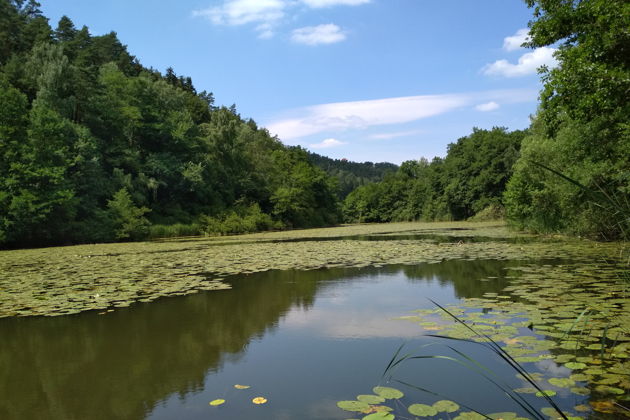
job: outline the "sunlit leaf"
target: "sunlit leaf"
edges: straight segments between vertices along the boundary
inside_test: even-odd
[[[378,395],[386,399],[399,399],[403,397],[404,393],[395,388],[378,386],[373,388],[373,392]]]
[[[250,386],[246,385],[241,385],[238,384],[234,385],[234,388],[241,390],[250,388]]]
[[[209,405],[214,406],[218,406],[223,404],[227,401],[223,399],[216,399],[210,402],[209,401]]]
[[[381,403],[385,401],[385,398],[382,397],[378,395],[358,395],[357,398],[358,401],[370,404],[377,404]]]
[[[347,411],[362,412],[370,408],[370,406],[368,403],[360,401],[339,401],[338,403],[337,401],[337,406],[343,410]]]
[[[459,410],[460,406],[454,402],[449,400],[441,400],[434,403],[433,406],[438,412],[442,412],[451,413],[455,412]]]
[[[251,400],[254,404],[258,404],[258,405],[267,403],[267,399],[263,397],[257,397]]]
[[[437,415],[438,410],[432,406],[427,405],[423,404],[413,404],[408,407],[409,414],[410,413],[417,416],[425,417]]]

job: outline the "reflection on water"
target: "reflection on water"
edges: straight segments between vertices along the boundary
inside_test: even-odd
[[[449,261],[444,263],[413,266],[309,271],[266,272],[232,279],[233,289],[167,299],[102,315],[93,312],[57,318],[0,319],[0,419],[96,419],[239,418],[346,418],[335,406],[335,401],[349,392],[370,387],[378,381],[383,365],[403,338],[414,338],[420,333],[416,325],[391,319],[411,310],[430,306],[427,297],[446,304],[463,297],[479,297],[487,292],[498,292],[506,285],[505,268],[516,263],[493,261]],[[253,406],[246,398],[255,394],[267,396],[270,402],[265,406]],[[219,408],[207,406],[213,398],[225,398],[234,403]],[[236,391],[231,387],[238,382],[253,385],[249,391]]]

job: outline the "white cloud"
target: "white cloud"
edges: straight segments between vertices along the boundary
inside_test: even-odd
[[[494,63],[486,65],[481,71],[487,75],[494,75],[506,77],[516,77],[528,75],[536,73],[538,68],[544,65],[551,67],[557,66],[557,61],[553,55],[556,49],[548,47],[540,47],[531,52],[522,55],[518,60],[518,64],[513,64],[504,59],[496,61]]]
[[[370,0],[303,0],[301,1],[310,7],[315,8],[319,8],[335,6],[342,5],[348,5],[353,6],[365,4],[370,2]]]
[[[339,26],[332,24],[325,24],[300,28],[293,30],[291,38],[293,42],[312,46],[324,44],[330,44],[340,42],[346,39],[346,36]]]
[[[523,48],[521,45],[525,42],[529,41],[529,31],[526,27],[518,30],[515,35],[504,38],[503,49],[507,51],[514,51]]]
[[[192,11],[192,16],[205,18],[215,25],[223,25],[236,26],[257,23],[256,30],[260,39],[268,39],[274,37],[274,29],[284,21],[289,19],[292,14],[299,12],[301,5],[311,9],[345,5],[350,7],[368,3],[372,0],[223,0],[220,5]],[[328,44],[345,40],[345,35],[338,26],[330,24],[297,29],[293,33],[293,40],[307,45]]]
[[[329,148],[338,147],[347,144],[347,143],[338,140],[333,138],[328,138],[319,143],[314,144],[310,144],[309,146],[314,149],[325,149]]]
[[[469,93],[413,96],[349,102],[342,102],[317,105],[294,110],[287,116],[273,120],[265,125],[270,133],[277,136],[284,141],[288,141],[324,132],[341,132],[353,129],[363,129],[373,126],[389,125],[406,123],[442,114],[476,104],[492,101],[500,102],[506,104],[513,103],[536,102],[538,93],[536,89],[513,89],[509,90]]]
[[[285,0],[225,0],[222,5],[199,10],[193,11],[193,16],[204,17],[208,19],[215,25],[240,25],[257,22],[270,23],[278,20],[284,17],[286,4]]]
[[[263,39],[269,39],[273,37],[274,35],[273,27],[271,24],[267,23],[262,23],[256,27],[256,31],[259,33],[258,38]]]
[[[475,106],[476,111],[487,112],[492,111],[497,109],[501,106],[499,104],[493,101],[492,101],[485,103]]]
[[[423,131],[419,130],[413,130],[411,131],[401,131],[397,132],[379,133],[371,135],[367,138],[375,140],[388,140],[401,137],[407,137],[419,134]]]
[[[467,101],[464,97],[457,95],[433,95],[431,96],[423,96],[403,97],[351,102],[333,103],[313,106],[300,110],[301,116],[282,120],[274,122],[267,127],[272,134],[277,134],[282,140],[289,140],[331,130],[359,129],[377,125],[395,124],[408,122],[440,114],[465,105]]]

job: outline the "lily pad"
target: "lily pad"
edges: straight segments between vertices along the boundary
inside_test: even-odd
[[[578,362],[567,362],[569,363],[565,363],[564,366],[570,369],[574,370],[583,369],[587,367],[588,366],[584,363]]]
[[[551,397],[555,396],[556,394],[556,392],[552,390],[543,390],[542,392],[540,391],[536,392],[535,396],[536,395],[538,397],[544,397],[545,395]]]
[[[449,400],[441,400],[436,402],[432,405],[438,412],[440,412],[453,413],[460,409],[460,406],[454,402]]]
[[[253,398],[252,401],[253,403],[258,405],[267,403],[267,399],[263,397],[255,397],[257,398]]]
[[[363,402],[369,404],[377,404],[381,403],[385,401],[385,398],[382,397],[378,395],[358,395],[357,398],[358,401]]]
[[[373,413],[366,416],[364,416],[362,420],[394,420],[395,418],[396,417],[392,414],[387,412],[376,412],[378,413]]]
[[[547,381],[551,384],[557,387],[565,388],[569,388],[575,385],[575,382],[569,378],[551,378]]]
[[[223,404],[227,401],[224,399],[216,399],[210,402],[209,401],[209,405],[214,406],[218,406]]]
[[[413,404],[408,407],[409,413],[418,416],[424,417],[433,416],[437,415],[438,410],[432,406],[424,404]]]
[[[378,386],[373,388],[373,392],[378,395],[386,399],[399,399],[403,397],[404,393],[397,389],[389,387]]]
[[[369,409],[370,405],[368,403],[360,401],[339,401],[338,403],[337,401],[337,406],[343,410],[347,411],[358,412],[362,412],[365,410]]]

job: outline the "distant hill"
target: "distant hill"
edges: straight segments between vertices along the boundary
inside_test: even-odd
[[[384,162],[375,163],[371,162],[354,162],[343,159],[334,159],[314,153],[308,151],[308,158],[311,163],[324,170],[328,175],[337,179],[339,184],[339,196],[342,200],[351,192],[358,187],[373,182],[380,182],[388,172],[396,172],[399,168],[395,164]]]

